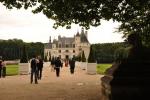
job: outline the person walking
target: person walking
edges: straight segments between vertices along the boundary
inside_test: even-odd
[[[6,76],[6,64],[4,60],[2,60],[2,77],[5,78]]]
[[[2,76],[2,60],[0,60],[0,79]]]
[[[55,61],[54,57],[52,57],[51,64],[51,71],[53,71],[54,73],[55,69]]]
[[[38,84],[37,78],[37,74],[38,70],[37,65],[38,62],[35,56],[34,55],[31,61],[31,85],[33,81],[33,78],[34,76],[35,84]]]
[[[61,61],[59,57],[57,57],[56,61],[55,59],[55,64],[56,76],[59,77],[60,69],[61,66],[62,68],[62,65]]]
[[[41,80],[42,76],[43,63],[43,61],[41,57],[39,57],[38,61],[39,59],[38,66],[38,79]]]
[[[70,73],[73,74],[74,74],[75,64],[75,59],[73,58],[69,61],[70,69]]]

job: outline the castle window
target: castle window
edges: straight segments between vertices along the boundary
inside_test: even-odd
[[[73,53],[75,53],[75,50],[73,50]]]
[[[66,52],[69,52],[67,49]]]
[[[66,48],[70,47],[68,46],[70,45],[66,44]]]
[[[73,44],[73,48],[75,48],[75,44]]]
[[[58,50],[59,53],[61,53],[61,50]]]
[[[59,44],[59,48],[61,48],[61,44]]]

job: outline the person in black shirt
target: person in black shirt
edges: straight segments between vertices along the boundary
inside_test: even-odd
[[[38,84],[37,78],[38,72],[37,62],[38,62],[36,58],[35,57],[34,55],[31,61],[31,85],[33,81],[33,77],[34,75],[35,84]]]
[[[62,65],[61,61],[59,57],[57,57],[56,61],[55,59],[55,64],[56,76],[59,77],[60,69],[61,66],[62,68]]]
[[[43,63],[43,61],[39,55],[38,61],[39,59],[38,65],[37,63],[38,71],[38,79],[40,79],[41,81],[42,75]]]
[[[75,59],[73,57],[69,62],[70,66],[70,70],[71,74],[74,74],[75,64]]]

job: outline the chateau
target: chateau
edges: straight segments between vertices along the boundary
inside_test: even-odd
[[[46,43],[44,47],[44,56],[48,57],[46,58],[49,59],[49,57],[60,57],[61,59],[70,58],[74,58],[72,57],[77,56],[81,54],[83,50],[86,58],[87,59],[89,54],[90,48],[90,44],[87,37],[88,34],[86,30],[85,32],[83,28],[81,30],[81,33],[77,32],[75,36],[74,34],[74,37],[61,37],[59,34],[58,39],[59,40],[53,39],[55,40],[51,41],[51,37],[50,35],[49,43]]]

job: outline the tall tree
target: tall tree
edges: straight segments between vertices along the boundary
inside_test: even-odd
[[[28,63],[28,58],[26,48],[25,44],[23,47],[22,54],[22,56],[20,60],[20,63]]]
[[[86,62],[85,54],[83,50],[82,53],[82,62]]]

